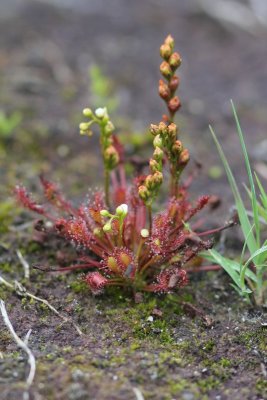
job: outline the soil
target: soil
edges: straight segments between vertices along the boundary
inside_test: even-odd
[[[222,197],[222,206],[209,215],[209,226],[216,226],[228,218],[233,200],[208,130],[208,123],[214,124],[240,184],[246,178],[229,103],[230,97],[236,101],[254,167],[265,181],[266,175],[266,104],[267,75],[266,64],[266,31],[262,30],[254,36],[235,27],[223,26],[198,11],[195,1],[132,1],[114,0],[107,4],[104,0],[78,1],[27,1],[5,0],[0,7],[0,105],[9,115],[16,111],[22,115],[22,122],[8,137],[0,138],[0,194],[4,207],[0,207],[0,263],[1,276],[10,282],[17,278],[32,293],[48,301],[61,313],[79,326],[84,335],[79,335],[73,324],[64,321],[46,306],[0,285],[0,298],[5,301],[9,316],[17,333],[22,339],[31,328],[29,344],[37,360],[37,372],[29,397],[36,400],[141,399],[140,392],[146,400],[242,399],[257,400],[267,398],[266,308],[256,309],[242,300],[231,287],[227,276],[221,271],[193,275],[189,286],[178,293],[166,296],[146,296],[141,304],[135,304],[130,293],[106,292],[103,296],[93,297],[76,274],[57,275],[31,270],[30,280],[23,279],[23,271],[15,252],[20,249],[30,265],[40,263],[55,265],[63,255],[71,256],[72,250],[52,238],[43,241],[32,232],[33,217],[17,208],[9,191],[16,182],[22,182],[38,193],[38,175],[43,172],[60,183],[75,201],[94,189],[102,177],[96,135],[89,140],[79,136],[76,128],[81,119],[80,110],[92,101],[88,77],[88,65],[99,64],[113,81],[119,100],[119,109],[112,114],[123,136],[131,129],[143,136],[150,122],[159,122],[164,107],[157,94],[158,67],[159,63],[158,46],[169,31],[176,39],[176,45],[183,57],[180,94],[183,104],[178,120],[182,136],[195,160],[203,164],[202,172],[192,185],[192,196],[210,193]],[[24,353],[19,350],[1,320],[0,343],[0,400],[22,399],[29,367]],[[240,247],[239,230],[231,230],[226,239],[227,251],[233,253]],[[139,147],[129,147],[128,154],[135,154],[135,149],[146,149],[141,154],[150,154],[150,149],[139,140]],[[117,115],[128,116],[123,121]]]

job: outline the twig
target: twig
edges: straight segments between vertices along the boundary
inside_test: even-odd
[[[26,288],[17,281],[14,281],[14,285],[13,285],[0,276],[0,283],[2,283],[6,286],[12,289],[17,293],[22,296],[25,296],[33,299],[44,304],[52,311],[57,315],[65,322],[71,323],[74,327],[78,333],[80,335],[84,335],[83,334],[79,327],[70,319],[61,314],[46,300],[36,296],[26,290]]]
[[[28,357],[28,363],[30,367],[30,370],[28,376],[26,380],[27,389],[29,389],[31,386],[33,382],[35,375],[36,369],[36,365],[35,358],[32,352],[24,341],[20,339],[18,335],[16,333],[8,316],[5,305],[4,301],[0,298],[0,310],[5,324],[9,330],[18,346],[24,351],[25,351]]]
[[[132,388],[133,392],[135,393],[136,397],[137,400],[145,400],[143,395],[140,389],[136,388]]]
[[[30,268],[29,264],[23,256],[20,251],[21,250],[17,250],[16,253],[18,257],[20,262],[24,269],[24,275],[25,279],[29,279],[30,277]]]

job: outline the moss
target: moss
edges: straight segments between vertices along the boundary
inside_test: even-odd
[[[13,267],[8,263],[3,263],[3,265],[2,263],[0,267],[1,271],[1,272],[8,273],[12,273],[13,269]]]
[[[86,283],[81,280],[76,280],[72,282],[69,285],[71,289],[72,290],[76,293],[88,293],[88,288],[86,284]]]
[[[246,346],[246,348],[251,349],[255,347],[256,346],[259,350],[263,351],[267,351],[267,340],[266,329],[263,327],[257,329],[241,333],[241,334],[237,336],[236,341],[238,343],[242,344]]]
[[[263,378],[259,378],[256,383],[256,390],[257,394],[263,398],[267,398],[267,380]]]

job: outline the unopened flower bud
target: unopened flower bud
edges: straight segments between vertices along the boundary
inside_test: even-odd
[[[170,90],[174,92],[178,87],[179,85],[180,80],[178,76],[177,75],[173,75],[175,76],[172,76],[169,82],[169,86]]]
[[[142,237],[142,238],[146,238],[149,237],[149,233],[148,229],[142,229],[140,233]]]
[[[109,217],[110,216],[110,212],[109,214],[108,210],[103,209],[100,211],[100,215],[104,217]]]
[[[114,146],[111,145],[105,150],[104,155],[104,159],[107,164],[108,168],[112,169],[118,164],[119,160],[119,156],[117,151]]]
[[[172,70],[176,70],[181,64],[182,60],[181,59],[181,55],[180,57],[179,53],[176,52],[174,53],[170,56],[169,63],[170,67],[171,65]]]
[[[109,135],[110,134],[114,131],[115,128],[114,127],[113,123],[110,121],[109,120],[105,126],[105,133]]]
[[[153,176],[155,176],[150,174],[148,175],[147,176],[145,180],[145,186],[146,186],[148,190],[153,190],[155,187],[155,182]]]
[[[80,131],[84,131],[85,132],[87,131],[89,127],[89,123],[85,122],[83,122],[79,124],[79,127]]]
[[[159,80],[159,86],[158,90],[159,94],[162,99],[167,100],[170,98],[171,94],[170,90],[168,86],[163,80]]]
[[[172,70],[169,64],[165,61],[163,61],[160,66],[160,71],[163,76],[167,79],[169,79],[172,75]]]
[[[149,190],[148,190],[146,186],[142,185],[138,188],[138,193],[140,198],[144,201],[146,201],[150,198],[151,194]]]
[[[179,159],[179,164],[180,166],[184,166],[189,162],[190,156],[188,149],[184,149],[181,153]]]
[[[162,160],[164,155],[163,151],[158,147],[156,147],[153,154],[153,158],[157,161],[158,161],[158,162]]]
[[[172,49],[169,44],[165,43],[164,44],[160,46],[160,53],[161,57],[167,61],[171,55],[172,53]]]
[[[122,204],[116,208],[116,213],[118,216],[122,216],[125,217],[127,215],[128,211],[128,205],[126,204]]]
[[[170,46],[171,48],[172,50],[173,48],[175,43],[173,37],[170,35],[168,35],[165,39],[164,43]]]
[[[160,135],[156,135],[153,141],[154,148],[155,147],[163,148],[161,147],[163,147],[162,139],[161,139]]]
[[[150,131],[153,136],[156,136],[159,132],[159,127],[156,125],[155,124],[151,124],[150,127]]]
[[[172,147],[172,151],[176,154],[180,154],[183,149],[183,146],[181,141],[177,140],[176,140]]]
[[[173,140],[175,140],[177,136],[177,128],[176,124],[172,123],[168,126],[168,133],[169,137]]]
[[[150,159],[149,164],[151,172],[154,173],[160,169],[161,167],[159,163],[154,159]]]
[[[110,232],[112,229],[111,223],[107,222],[109,223],[106,223],[103,227],[103,231],[106,232]]]
[[[83,115],[86,117],[91,118],[93,115],[93,113],[91,109],[90,108],[86,108],[84,109],[83,110]]]
[[[177,97],[179,96],[176,96],[172,98],[168,103],[168,107],[170,111],[174,113],[175,112],[181,107],[181,103],[179,98]]]
[[[167,126],[164,122],[160,122],[158,126],[159,130],[159,134],[160,133],[164,135],[168,132],[167,127]]]
[[[156,186],[161,184],[163,181],[163,174],[159,171],[158,171],[154,173],[153,178],[156,185]]]

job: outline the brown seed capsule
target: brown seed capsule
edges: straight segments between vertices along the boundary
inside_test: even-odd
[[[172,98],[168,103],[168,107],[171,112],[174,113],[181,107],[181,103],[179,98],[177,97],[179,96],[176,96]]]
[[[178,87],[180,82],[180,80],[178,76],[177,75],[173,75],[175,76],[172,76],[170,80],[169,85],[170,90],[174,92]]]
[[[161,57],[167,61],[171,55],[172,53],[172,49],[169,44],[165,43],[164,44],[160,46],[160,53]]]
[[[178,55],[180,54],[176,52],[171,55],[169,60],[169,64],[172,70],[176,70],[181,64],[182,60],[180,55]]]
[[[169,64],[165,61],[163,61],[160,66],[160,71],[163,76],[167,79],[169,79],[172,75],[172,70]]]
[[[161,98],[165,100],[169,100],[171,96],[171,93],[169,88],[167,84],[162,80],[159,81],[159,86],[158,91]]]

